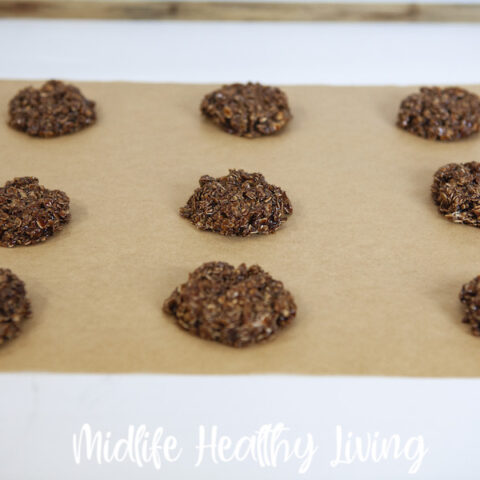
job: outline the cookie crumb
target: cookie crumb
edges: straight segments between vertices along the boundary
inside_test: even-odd
[[[263,175],[259,173],[248,173],[242,170],[229,169],[229,174],[223,177],[216,178],[206,175],[201,177],[199,181],[200,187],[196,189],[185,206],[180,209],[180,215],[189,220],[200,230],[216,232],[222,235],[235,236],[246,236],[254,234],[272,234],[286,221],[293,211],[291,203],[285,192],[280,188],[267,183]]]
[[[274,134],[283,128],[292,117],[289,107],[286,94],[278,88],[250,82],[246,84],[235,84],[227,85],[206,95],[201,104],[201,112],[212,121],[226,132],[235,135],[248,138],[252,138]]]
[[[70,219],[70,211],[69,198],[64,192],[57,190],[49,190],[39,184],[39,180],[34,177],[20,177],[6,183],[4,187],[0,188],[0,245],[4,247],[26,246],[42,242],[62,229]]]
[[[26,296],[26,292],[24,282],[22,281],[8,269],[0,268],[0,345],[18,335],[20,331],[20,324],[31,315],[30,304]]]
[[[69,85],[57,80],[50,80],[39,89],[28,87],[20,91],[9,103],[9,125],[13,128],[26,133],[31,136],[49,138],[74,133],[96,122],[95,102],[85,98],[77,87]]]
[[[219,342],[232,347],[243,347],[263,341],[277,334],[279,330],[292,322],[296,314],[296,305],[292,296],[284,287],[282,282],[275,280],[258,265],[254,265],[248,268],[242,263],[237,269],[225,262],[210,262],[202,265],[189,275],[188,281],[176,289],[164,303],[164,312],[174,316],[176,322],[180,327],[201,338]]]
[[[443,88],[435,87],[422,87],[419,93],[412,94],[401,102],[397,123],[399,127],[413,134],[423,138],[444,141],[454,141],[471,136],[480,130],[480,100],[478,96],[464,89],[456,87]]]

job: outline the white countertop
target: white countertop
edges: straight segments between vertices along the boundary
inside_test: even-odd
[[[422,435],[429,450],[418,473],[411,477],[428,480],[476,480],[480,467],[477,436],[480,425],[475,409],[480,401],[480,379],[469,380],[449,379],[437,380],[419,379],[279,376],[219,377],[152,375],[80,375],[0,374],[0,478],[7,480],[104,479],[208,479],[216,478],[243,479],[405,479],[411,463],[403,458],[376,463],[370,460],[332,468],[329,462],[335,455],[335,425],[366,438],[367,433],[389,436],[398,433],[405,442],[411,436]],[[199,22],[0,20],[0,78],[31,79],[122,80],[129,81],[215,83],[255,80],[273,84],[334,84],[339,85],[480,83],[480,64],[475,53],[480,42],[480,24],[364,24]],[[232,438],[248,435],[264,424],[281,422],[289,427],[292,436],[313,432],[320,448],[307,474],[298,475],[298,460],[264,469],[251,460],[215,465],[210,461],[193,468],[194,440],[200,424],[217,426]],[[150,430],[163,426],[181,442],[186,453],[180,460],[157,471],[150,465],[140,468],[128,463],[97,464],[85,461],[75,465],[71,438],[85,422],[114,436],[125,433],[129,425],[146,424]]]
[[[82,80],[120,80],[160,82],[215,83],[255,80],[276,84],[335,84],[340,85],[437,84],[480,83],[480,65],[475,54],[480,40],[480,26],[476,24],[334,23],[157,22],[153,21],[76,21],[0,20],[0,78],[46,78],[55,77]]]

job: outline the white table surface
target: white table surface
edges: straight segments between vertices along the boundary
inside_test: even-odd
[[[463,480],[479,478],[480,462],[478,435],[480,424],[475,407],[480,404],[480,379],[410,379],[359,377],[246,376],[237,377],[146,375],[56,375],[50,374],[0,374],[0,480],[111,479],[271,479],[382,479]],[[23,79],[123,80],[128,81],[212,83],[254,80],[275,84],[335,84],[339,85],[394,84],[455,84],[480,82],[480,65],[476,51],[480,41],[480,25],[269,23],[51,21],[0,20],[0,78]],[[215,465],[210,460],[194,468],[194,445],[200,424],[217,427],[233,439],[251,434],[262,425],[280,422],[289,427],[291,438],[312,432],[319,449],[310,468],[304,476],[297,473],[299,462],[294,460],[273,468],[262,468],[250,460]],[[152,431],[159,427],[176,436],[184,451],[180,460],[156,470],[151,464],[140,468],[126,462],[100,465],[85,461],[75,464],[71,438],[87,422],[96,430],[111,431],[114,438],[126,434],[129,425],[145,425]],[[335,455],[335,429],[337,425],[366,438],[367,432],[388,436],[398,433],[404,443],[410,437],[422,435],[429,450],[418,473],[407,475],[411,462],[391,458],[378,464],[370,460],[332,468],[329,462]]]
[[[321,84],[358,85],[470,83],[480,83],[480,66],[475,53],[480,40],[480,26],[467,24],[395,24],[287,23],[108,21],[54,21],[0,20],[0,78],[45,78],[56,77],[83,80],[123,80],[157,82],[180,82],[211,83],[254,80],[278,84]]]

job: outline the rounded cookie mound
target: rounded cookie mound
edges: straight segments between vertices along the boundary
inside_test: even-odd
[[[231,236],[246,236],[259,233],[264,234],[274,233],[293,211],[292,206],[285,192],[278,187],[267,183],[263,175],[259,173],[248,173],[242,170],[231,169],[227,176],[216,178],[206,175],[201,177],[199,181],[200,187],[196,189],[185,206],[180,209],[180,215],[188,219],[199,229]]]
[[[26,296],[25,285],[19,278],[8,269],[0,268],[0,344],[16,336],[20,331],[19,325],[30,316],[30,304]]]
[[[50,80],[39,89],[28,87],[22,90],[9,102],[9,126],[33,136],[48,138],[76,132],[94,123],[96,119],[95,102],[86,99],[77,87],[65,84],[60,81]]]
[[[459,295],[460,301],[464,304],[466,311],[464,319],[463,317],[463,322],[471,326],[472,333],[476,336],[480,336],[480,276],[478,276],[463,286]]]
[[[164,311],[174,316],[178,325],[184,329],[204,339],[216,341],[230,346],[241,347],[266,340],[292,321],[296,314],[296,306],[291,294],[285,290],[282,282],[275,280],[259,266],[255,265],[248,268],[243,263],[237,268],[222,262],[210,262],[203,265],[190,274],[187,282],[176,289],[164,303]]]
[[[35,244],[44,241],[62,228],[70,219],[69,197],[63,192],[58,190],[49,190],[39,184],[38,179],[33,177],[21,177],[8,182],[0,190],[0,245],[6,247]]]
[[[453,87],[443,89],[436,87],[429,88],[423,87],[420,92],[409,96],[402,101],[398,115],[397,126],[411,133],[424,138],[446,141],[453,141],[468,137],[480,130],[480,100],[478,96],[461,88]]]
[[[432,188],[432,197],[440,212],[447,218],[455,223],[461,223],[477,227],[480,227],[480,163],[476,162],[471,162],[463,164],[451,163],[442,167],[435,173]]]
[[[201,104],[201,112],[208,118],[228,133],[244,137],[251,138],[270,135],[282,129],[292,117],[288,104],[287,96],[279,88],[261,85],[257,83],[227,85],[206,95]]]

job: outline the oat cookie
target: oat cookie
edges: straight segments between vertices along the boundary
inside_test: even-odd
[[[44,241],[62,228],[70,219],[69,197],[63,192],[58,190],[49,190],[39,184],[38,179],[33,177],[21,177],[8,182],[0,190],[0,245],[4,247],[11,247],[35,244]]]
[[[462,223],[476,227],[480,227],[480,163],[476,162],[471,162],[463,164],[452,163],[442,167],[435,173],[432,188],[432,197],[440,212],[447,218],[455,223]]]
[[[28,87],[22,90],[9,102],[9,126],[33,136],[48,138],[73,133],[93,124],[96,120],[95,103],[85,98],[77,87],[55,80],[50,80],[39,89]]]
[[[259,173],[248,173],[242,170],[231,169],[227,176],[216,178],[206,175],[201,177],[199,181],[200,187],[196,189],[185,206],[180,209],[180,215],[188,219],[199,229],[231,236],[246,236],[254,234],[268,234],[273,233],[286,221],[293,210],[289,199],[284,191],[278,187],[267,183],[263,175]]]
[[[176,289],[164,303],[164,311],[174,316],[177,324],[184,329],[204,339],[216,341],[234,347],[242,347],[265,340],[274,335],[293,320],[296,314],[296,307],[293,297],[284,287],[282,282],[275,280],[259,266],[255,265],[248,268],[243,263],[237,268],[223,262],[210,262],[203,265],[190,274],[187,282]]]
[[[468,137],[478,132],[480,128],[480,100],[478,96],[458,87],[442,88],[434,87],[430,88],[422,87],[419,93],[412,94],[402,101],[398,115],[397,125],[407,131],[423,138],[447,141],[453,141]]]
[[[201,104],[201,112],[208,118],[228,133],[244,137],[251,138],[269,135],[277,132],[285,126],[292,117],[285,93],[276,87],[264,86],[257,83],[227,85],[206,95]]]
[[[26,296],[25,285],[19,278],[8,269],[0,268],[0,344],[15,337],[20,331],[20,324],[30,316],[30,304]]]
[[[461,302],[464,304],[466,312],[462,322],[470,325],[473,335],[480,336],[480,276],[478,276],[463,286],[459,296]]]

